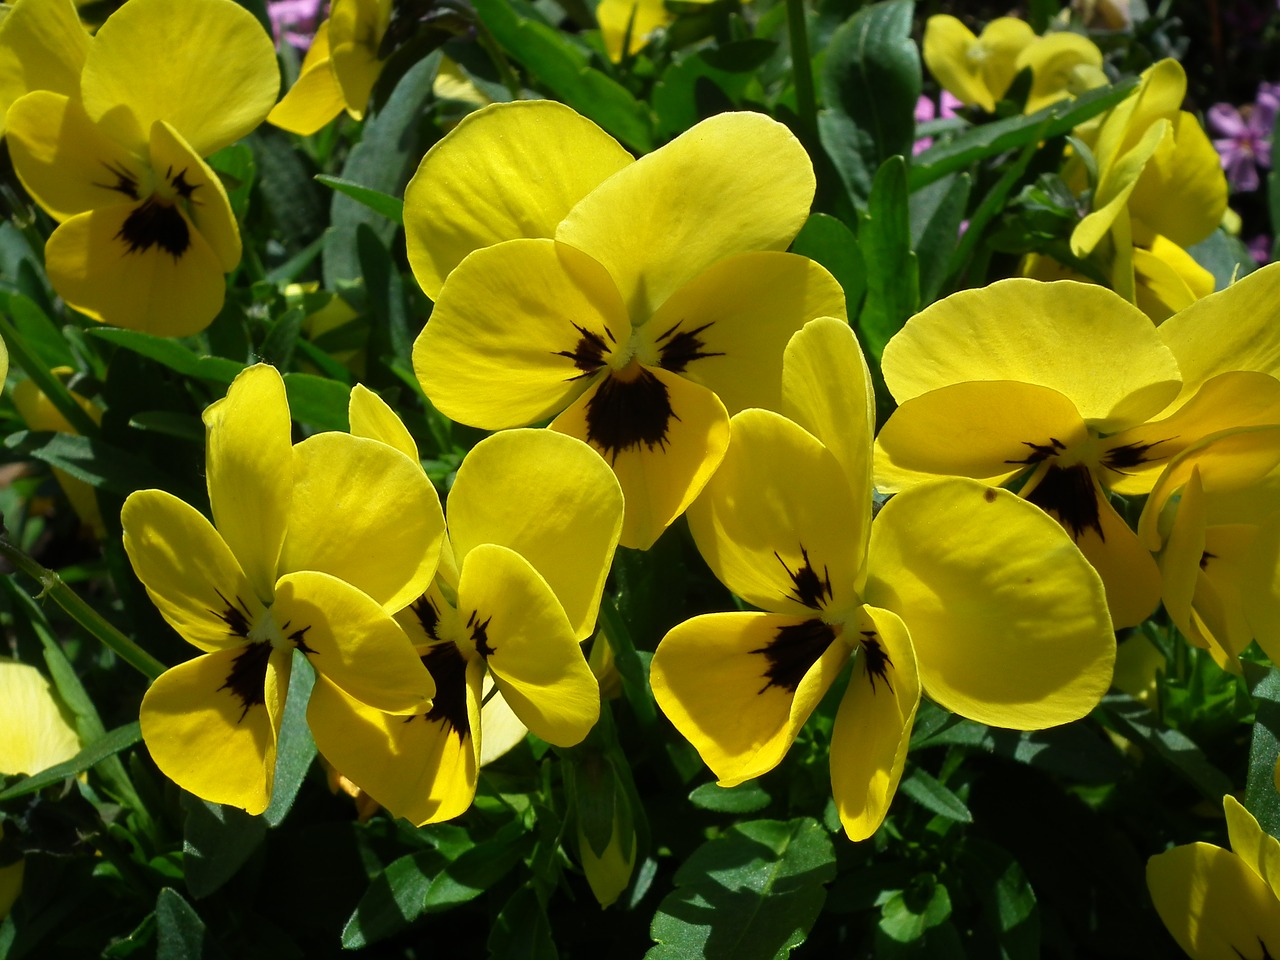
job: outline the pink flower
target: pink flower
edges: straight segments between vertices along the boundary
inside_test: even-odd
[[[1227,103],[1216,104],[1208,110],[1208,119],[1210,126],[1225,137],[1213,140],[1232,189],[1242,193],[1256,190],[1260,183],[1258,167],[1271,168],[1271,136],[1280,102],[1279,85],[1264,84],[1260,87],[1256,103],[1237,108]]]
[[[313,36],[322,17],[325,0],[268,0],[268,11],[276,38],[278,44],[282,39],[301,50],[305,50],[309,48]]]
[[[940,110],[929,96],[922,95],[918,98],[914,113],[915,121],[917,125],[934,120],[936,115],[939,119],[948,119],[956,116],[958,111],[963,108],[963,103],[950,92],[943,90],[940,96]],[[913,155],[917,155],[930,147],[933,142],[932,137],[924,137],[915,141],[913,148]]]

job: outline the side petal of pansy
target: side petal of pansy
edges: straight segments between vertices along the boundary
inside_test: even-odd
[[[643,324],[669,296],[716,262],[737,253],[786,249],[808,216],[816,186],[812,164],[803,147],[785,126],[757,112],[724,113],[704,120],[663,147],[620,170],[577,203],[556,230],[555,237],[597,259],[613,277],[634,325]]]
[[[0,21],[0,134],[5,133],[5,113],[16,100],[25,94],[42,90],[70,96],[78,94],[81,71],[91,38],[81,22],[73,0],[17,0]]]
[[[836,715],[830,747],[830,769],[833,793],[842,825],[851,840],[858,841],[870,837],[879,827],[901,780],[912,727],[922,692],[916,658],[908,632],[900,618],[891,611],[865,607],[859,613],[858,631],[860,645],[850,678]]]
[[[398,450],[416,464],[420,464],[418,448],[412,436],[392,408],[375,393],[362,385],[357,383],[351,390],[348,408],[348,418],[352,435],[377,440]]]
[[[558,224],[575,204],[613,174],[634,162],[630,154],[595,124],[564,105],[550,101],[519,101],[492,105],[467,115],[447,136],[428,151],[405,190],[405,228],[409,262],[422,289],[435,301],[447,276],[471,251],[516,238],[553,238]]]
[[[356,119],[362,119],[374,85],[381,72],[383,63],[378,49],[390,23],[393,6],[392,0],[334,0],[329,18],[332,70],[341,90],[346,109]]]
[[[464,564],[471,551],[482,544],[496,544],[518,553],[547,582],[569,620],[576,641],[586,640],[593,630],[604,585],[622,527],[624,505],[622,489],[608,465],[586,443],[552,430],[507,430],[482,440],[469,452],[459,468],[449,496],[449,534],[456,561]]]
[[[458,592],[458,614],[464,617],[477,651],[485,660],[499,690],[518,718],[537,736],[558,746],[571,746],[581,741],[599,718],[600,700],[599,687],[576,640],[572,626],[551,589],[529,562],[507,547],[482,543],[468,552],[462,562]]]
[[[770,771],[781,761],[799,731],[850,658],[850,648],[831,625],[816,617],[807,618],[780,614],[744,612],[701,615],[676,626],[661,640],[651,662],[650,679],[657,705],[713,771],[721,786],[732,786]]]
[[[1039,729],[1081,718],[1096,705],[1110,685],[1115,656],[1115,641],[1101,579],[1052,519],[1013,495],[969,480],[945,479],[916,487],[889,500],[872,525],[865,602],[897,613],[911,634],[924,692],[946,708],[978,722],[1017,729]]]
[[[1266,882],[1274,894],[1280,897],[1280,841],[1262,830],[1254,816],[1238,801],[1230,795],[1224,795],[1223,806],[1231,850],[1255,873]]]
[[[556,414],[586,390],[598,372],[610,370],[610,360],[630,341],[631,327],[614,285],[601,266],[579,252],[544,239],[510,241],[476,251],[454,270],[413,350],[414,370],[427,396],[442,413],[459,422],[487,429],[523,426]]]
[[[334,75],[330,58],[329,20],[321,23],[303,60],[297,80],[282,99],[271,110],[266,119],[270,123],[290,132],[305,136],[314,134],[343,111],[345,102],[342,89]]]
[[[729,444],[729,419],[722,403],[710,390],[660,368],[635,367],[630,380],[611,375],[601,379],[553,421],[550,428],[588,442],[611,465],[626,499],[620,545],[647,550],[670,524],[695,500],[719,465]]]
[[[1130,198],[1129,205],[1132,216],[1147,228],[1167,237],[1180,246],[1189,247],[1209,236],[1220,224],[1227,207],[1228,186],[1218,153],[1196,116],[1186,111],[1178,110],[1171,116],[1172,136],[1164,140],[1151,159]]]

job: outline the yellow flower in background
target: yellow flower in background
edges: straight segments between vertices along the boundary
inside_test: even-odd
[[[381,48],[392,18],[393,0],[334,0],[329,18],[320,24],[302,64],[297,82],[267,116],[269,123],[302,136],[315,133],[345,110],[355,119],[362,119],[371,93],[384,64]]]
[[[291,446],[289,411],[282,379],[272,366],[258,365],[241,372],[223,399],[206,409],[208,487],[214,522],[174,496],[155,489],[131,493],[122,510],[124,545],[134,569],[161,614],[182,637],[205,653],[167,671],[149,689],[139,710],[143,736],[155,762],[170,779],[201,798],[262,813],[271,799],[276,746],[295,649],[303,653],[320,676],[366,704],[406,714],[426,707],[435,688],[393,615],[419,596],[433,576],[444,526],[437,496],[421,471],[381,443],[344,434],[323,432]]]
[[[46,267],[50,282],[67,303],[99,321],[166,336],[183,336],[203,330],[218,313],[225,297],[224,274],[236,267],[242,251],[238,229],[221,181],[202,158],[246,135],[263,120],[280,84],[271,40],[255,17],[232,0],[129,0],[100,28],[85,54],[77,89],[70,94],[43,89],[22,96],[8,109],[7,138],[17,174],[37,202],[60,224],[46,244]]]
[[[522,737],[525,728],[556,746],[572,746],[583,739],[599,717],[600,692],[579,644],[591,634],[622,522],[622,493],[607,466],[583,442],[546,430],[513,430],[487,437],[469,452],[459,468],[448,498],[448,533],[437,578],[399,617],[433,681],[434,700],[429,711],[409,717],[391,715],[361,703],[321,675],[313,691],[308,716],[318,746],[330,763],[392,813],[419,825],[454,818],[470,807],[491,732],[508,747],[513,732]],[[380,439],[420,472],[415,444],[394,413],[373,394],[358,387],[351,396],[352,432]],[[482,708],[486,675],[505,703],[507,710]]]
[[[1229,794],[1222,799],[1231,850],[1201,842],[1178,846],[1149,859],[1146,872],[1148,888],[1160,918],[1181,947],[1194,960],[1252,960],[1280,956],[1280,843],[1261,829],[1254,816]]]
[[[1081,34],[1064,31],[1044,35],[1022,49],[1015,63],[1015,74],[1024,69],[1032,70],[1032,85],[1025,104],[1024,113],[1033,113],[1054,103],[1107,83],[1106,75],[1102,70],[1102,53],[1094,43]]]
[[[994,111],[996,102],[1004,96],[1019,70],[1018,59],[1023,50],[1038,39],[1029,24],[1016,18],[1004,17],[990,21],[977,37],[961,21],[950,15],[939,14],[930,17],[926,23],[922,51],[926,66],[940,85],[968,106],[977,106],[989,113]]]
[[[27,93],[43,90],[70,96],[78,95],[80,77],[90,40],[72,0],[17,0],[0,22],[0,134],[5,132],[5,116],[13,103]]]
[[[658,30],[667,26],[675,19],[675,15],[668,9],[664,0],[601,0],[595,10],[607,54],[614,63],[620,62],[624,56],[634,55],[646,46]],[[715,0],[685,0],[693,4],[708,4]]]
[[[897,787],[921,690],[955,713],[992,725],[1034,730],[1079,718],[1091,710],[1109,686],[1116,649],[1100,581],[1079,552],[1050,519],[1010,495],[960,480],[933,482],[890,499],[872,524],[871,445],[874,414],[869,372],[849,326],[839,319],[814,319],[789,341],[784,368],[782,414],[745,410],[732,419],[733,439],[723,464],[689,512],[690,528],[702,555],[719,579],[758,612],[700,615],[670,630],[652,660],[651,683],[660,707],[726,787],[772,770],[851,658],[855,666],[836,716],[831,743],[831,786],[846,834],[858,841],[876,832]]]
[[[778,405],[782,352],[789,335],[814,316],[844,316],[843,290],[825,269],[804,257],[783,253],[807,217],[815,185],[811,163],[798,141],[784,126],[756,113],[727,113],[705,120],[649,156],[636,161],[595,124],[556,102],[535,101],[493,105],[470,115],[427,154],[406,191],[405,220],[410,265],[436,308],[414,347],[415,371],[433,405],[454,420],[493,431],[552,419],[551,428],[588,442],[613,468],[627,496],[622,545],[646,549],[695,497],[718,465],[728,443],[728,414],[749,407]]]
[[[1116,627],[1134,626],[1147,617],[1159,602],[1162,581],[1155,561],[1107,496],[1148,494],[1165,463],[1203,437],[1231,427],[1280,422],[1280,392],[1271,376],[1280,371],[1280,340],[1275,317],[1280,272],[1269,267],[1194,305],[1156,328],[1142,312],[1102,286],[1014,279],[951,295],[911,318],[885,348],[882,365],[886,383],[899,406],[877,437],[876,483],[884,491],[905,490],[932,476],[966,476],[996,486],[1012,485],[1022,496],[1057,518],[1101,575]]]

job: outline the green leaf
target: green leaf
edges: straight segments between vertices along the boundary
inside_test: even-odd
[[[827,269],[843,287],[848,313],[855,316],[862,302],[866,287],[866,269],[854,234],[841,220],[823,213],[815,213],[810,216],[792,243],[791,252],[813,259]]]
[[[932,303],[937,298],[948,275],[950,262],[960,237],[960,230],[969,198],[972,181],[970,174],[966,173],[939,180],[909,196],[912,245],[919,262],[920,302],[924,304]]]
[[[136,331],[114,328],[95,328],[87,332],[92,336],[106,341],[157,362],[181,374],[226,386],[230,384],[245,365],[221,357],[202,355],[192,350],[176,340],[163,338]]]
[[[950,820],[963,823],[973,822],[973,817],[964,801],[952,791],[923,769],[917,768],[907,777],[902,780],[899,787],[900,792],[914,800],[928,810]]]
[[[1238,237],[1232,236],[1219,228],[1203,241],[1190,247],[1188,251],[1198,264],[1214,275],[1215,290],[1223,290],[1233,282],[1257,269],[1258,265],[1246,246]]]
[[[1035,893],[1021,867],[1006,850],[992,843],[976,838],[967,838],[961,860],[965,886],[980,902],[985,923],[984,930],[995,934],[1001,960],[1037,960],[1041,952],[1040,921]]]
[[[532,81],[545,85],[555,96],[580,113],[588,117],[632,149],[646,153],[654,148],[652,124],[647,107],[635,99],[623,86],[589,65],[587,56],[573,45],[563,33],[545,24],[520,16],[507,0],[474,0],[474,6],[483,25],[504,48],[530,72]]]
[[[536,892],[530,885],[520,887],[506,902],[494,922],[487,944],[490,956],[504,960],[555,960],[558,956],[550,923]]]
[[[347,431],[349,427],[348,416],[349,389],[345,384],[312,374],[289,372],[283,376],[292,417],[300,422],[307,423],[321,430]]]
[[[863,8],[833,34],[827,50],[821,79],[822,97],[827,107],[819,116],[819,135],[824,146],[857,209],[865,207],[872,189],[873,175],[890,156],[911,154],[914,136],[914,111],[922,83],[918,49],[912,37],[913,0],[883,0]]]
[[[1273,836],[1280,835],[1280,797],[1275,784],[1277,765],[1280,761],[1280,669],[1243,661],[1244,675],[1250,691],[1256,702],[1256,715],[1251,742],[1244,805],[1253,814],[1264,831]]]
[[[312,179],[314,170],[296,146],[295,137],[264,123],[244,141],[253,149],[257,173],[257,193],[264,212],[285,245],[284,257],[293,257],[322,234],[328,224],[324,201],[328,199],[327,193]]]
[[[220,960],[226,955],[216,945],[198,914],[176,890],[166,887],[161,890],[156,901],[156,960]]]
[[[911,247],[910,221],[905,161],[900,157],[891,157],[877,170],[867,206],[859,224],[858,242],[866,268],[867,296],[857,320],[862,340],[877,365],[885,345],[919,307],[918,261]]]
[[[426,894],[433,880],[449,861],[436,850],[426,850],[394,860],[376,877],[360,900],[342,932],[342,946],[347,949],[359,949],[399,933],[420,917],[424,911]]]
[[[72,759],[20,780],[0,793],[0,802],[32,793],[70,777],[77,776],[104,760],[132,746],[141,740],[140,724],[135,721],[111,731],[84,748]]]
[[[769,41],[756,39],[732,43],[718,51],[703,51],[682,57],[667,68],[653,89],[653,104],[657,119],[656,134],[661,141],[673,138],[705,118],[727,107],[731,109],[741,100],[753,78],[750,73],[714,66],[713,62],[732,62],[733,48],[744,47],[755,53],[765,49],[771,52],[777,45]],[[724,61],[717,54],[726,55],[731,59]]]
[[[0,303],[8,315],[24,346],[48,370],[60,366],[74,366],[74,358],[61,332],[45,312],[31,298],[15,293],[0,294]]]
[[[463,852],[434,877],[425,895],[424,904],[426,912],[441,912],[472,900],[479,896],[514,868],[534,846],[534,836],[528,832],[521,821],[513,820],[504,825],[493,837]]]
[[[266,826],[260,817],[252,816],[237,808],[205,801],[185,792],[181,801],[186,814],[183,829],[183,861],[187,890],[198,901],[219,889],[236,873],[261,845],[266,833]]]
[[[693,805],[701,809],[722,813],[741,814],[754,813],[766,807],[772,800],[770,794],[761,787],[758,780],[752,780],[733,787],[721,787],[714,782],[703,784],[691,791],[688,798]]]
[[[696,957],[746,959],[784,957],[804,942],[826,899],[824,884],[835,878],[835,853],[829,833],[812,817],[786,821],[758,820],[739,824],[697,848],[674,875],[676,890],[662,900],[649,931],[658,944],[645,955],[650,960]]]
[[[403,224],[403,200],[387,194],[338,177],[318,175],[314,178],[321,183],[355,200],[381,216],[397,224]]]
[[[878,929],[896,943],[906,944],[922,939],[927,931],[947,921],[951,915],[951,902],[947,888],[929,874],[922,874],[913,879],[906,889],[891,896],[882,906]]]
[[[208,158],[208,163],[219,175],[225,186],[232,209],[237,220],[243,223],[247,215],[249,199],[253,187],[256,174],[256,165],[252,149],[245,143],[235,143],[220,150]]]
[[[172,492],[182,486],[161,471],[136,456],[98,439],[69,434],[20,431],[7,436],[5,446],[47,463],[96,488],[125,496],[136,490],[160,486]]]
[[[273,828],[281,824],[289,811],[317,753],[313,737],[306,719],[306,712],[315,678],[314,671],[301,650],[294,650],[292,667],[284,714],[279,735],[271,801],[262,818],[266,825]]]
[[[403,278],[386,245],[363,225],[357,234],[357,250],[367,293],[368,311],[373,324],[369,343],[371,355],[383,359],[392,358],[412,367],[412,345],[418,329],[418,323],[412,320],[407,304]]]
[[[1210,762],[1195,742],[1179,731],[1163,726],[1153,713],[1129,695],[1113,691],[1104,697],[1097,710],[1101,717],[1122,736],[1150,750],[1161,757],[1198,789],[1212,803],[1219,804],[1223,795],[1234,791],[1231,779]]]

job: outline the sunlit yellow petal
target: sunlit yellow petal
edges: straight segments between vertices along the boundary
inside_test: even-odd
[[[780,762],[806,720],[849,659],[849,647],[824,621],[763,613],[726,613],[698,616],[673,628],[661,641],[652,659],[650,679],[658,705],[679,731],[696,749],[723,786],[731,786],[770,771]]]
[[[619,62],[624,54],[623,45],[626,40],[626,55],[635,54],[646,45],[654,31],[670,22],[672,17],[662,0],[601,0],[595,11],[606,51],[613,62]]]
[[[1092,211],[1076,226],[1071,235],[1071,251],[1077,257],[1088,257],[1117,225],[1120,218],[1128,216],[1128,203],[1148,163],[1162,144],[1173,140],[1173,126],[1168,120],[1159,120],[1148,128],[1144,136],[1129,150],[1116,158],[1115,162],[1102,169],[1092,204]]]
[[[1078,719],[1092,709],[1110,685],[1116,647],[1101,581],[1055,522],[1011,494],[967,480],[949,479],[928,483],[898,495],[886,504],[872,525],[865,601],[902,617],[916,651],[921,681],[929,696],[952,711],[983,723],[1020,729],[1038,729]]]
[[[1085,36],[1068,30],[1044,35],[1020,50],[1015,65],[1015,72],[1029,67],[1034,75],[1032,85],[1024,108],[1027,113],[1035,112],[1071,95],[1078,67],[1101,67],[1103,57],[1097,46]]]
[[[0,732],[0,774],[9,775],[22,774],[31,775],[71,759],[82,749],[79,737],[55,699],[49,681],[33,666],[7,659],[0,659]]]
[[[945,385],[973,380],[1013,380],[1050,387],[1072,400],[1081,416],[1098,431],[1110,432],[1140,423],[1161,410],[1178,391],[1179,367],[1147,316],[1105,287],[1068,281],[1049,283],[1017,278],[954,294],[913,316],[884,349],[883,370],[888,387],[899,403]]]
[[[334,0],[330,16],[331,69],[338,82],[347,110],[357,119],[362,118],[373,87],[381,71],[383,62],[378,56],[379,46],[390,22],[392,11],[392,0]]]
[[[271,110],[266,119],[271,124],[300,135],[312,135],[341,113],[345,106],[343,92],[333,71],[330,59],[329,32],[329,21],[325,20],[319,26],[301,66],[298,78],[283,98]]]
[[[1179,111],[1171,118],[1173,135],[1163,141],[1147,165],[1129,200],[1131,215],[1149,228],[1185,248],[1205,239],[1217,228],[1227,207],[1227,183],[1217,151],[1195,116],[1185,111]]]
[[[716,262],[736,253],[786,249],[807,217],[816,185],[811,162],[798,140],[782,125],[757,112],[723,113],[704,120],[663,147],[619,171],[576,204],[556,230],[556,238],[587,253],[603,264],[615,281],[634,325],[644,323],[671,294]]]
[[[869,838],[878,828],[895,793],[902,774],[912,726],[921,692],[915,654],[905,626],[893,612],[863,607],[858,625],[860,646],[850,680],[837,713],[832,733],[830,764],[833,793],[844,831],[854,841]]]
[[[1275,895],[1280,896],[1280,841],[1263,831],[1254,817],[1240,802],[1230,795],[1223,797],[1223,806],[1231,849],[1252,871],[1265,881]]]
[[[1236,576],[1243,608],[1254,636],[1269,658],[1280,656],[1280,513],[1273,513],[1258,527],[1247,563],[1243,564]]]
[[[484,695],[481,711],[481,723],[483,730],[479,763],[483,766],[503,756],[525,739],[528,729],[515,714],[501,693],[496,689],[491,675],[486,673],[483,691]]]
[[[578,439],[548,430],[514,430],[498,433],[480,442],[468,454],[459,469],[449,497],[449,532],[455,556],[460,564],[480,544],[496,544],[514,551],[526,560],[548,584],[569,620],[576,640],[585,640],[592,632],[605,580],[622,527],[623,495],[617,479],[602,458]]]
[[[239,373],[223,399],[207,407],[202,417],[206,428],[206,475],[215,526],[249,579],[258,597],[265,603],[271,603],[292,494],[294,474],[290,415],[283,381],[276,368],[260,363]]]
[[[157,194],[181,205],[200,234],[213,250],[224,271],[231,272],[240,261],[241,245],[238,227],[223,184],[214,172],[168,123],[158,122],[151,131],[150,151],[152,170],[166,172],[158,181]]]
[[[632,162],[632,157],[603,130],[568,107],[551,101],[519,101],[489,106],[466,116],[450,134],[428,151],[406,189],[404,219],[409,262],[422,289],[435,300],[446,276],[473,250],[516,238],[552,238],[559,223],[576,203],[607,178]]]
[[[415,463],[419,463],[419,454],[415,441],[398,416],[384,400],[361,384],[357,384],[351,390],[348,413],[351,435],[377,440],[398,450]]]
[[[940,14],[931,16],[927,21],[922,46],[923,59],[929,71],[942,87],[967,105],[977,105],[987,112],[993,112],[995,99],[986,84],[977,63],[971,61],[969,53],[976,48],[977,38],[960,20],[952,16]]]
[[[1134,247],[1133,254],[1136,289],[1136,304],[1158,324],[1173,314],[1188,307],[1196,300],[1212,293],[1215,285],[1213,275],[1197,263],[1187,251],[1161,235],[1155,235],[1148,248]]]
[[[624,381],[613,375],[603,378],[552,422],[551,428],[589,442],[612,466],[626,499],[621,545],[646,550],[696,498],[718,466],[729,443],[729,420],[722,404],[711,391],[665,370],[642,367],[632,379]]]
[[[629,343],[631,329],[615,287],[600,265],[572,249],[545,240],[514,240],[478,251],[450,274],[450,280],[413,350],[415,372],[432,404],[454,420],[487,429],[522,426],[556,414],[584,391],[597,371],[607,369],[610,355]]]
[[[4,133],[4,114],[17,99],[27,93],[40,90],[71,96],[79,92],[80,75],[90,39],[71,0],[17,0],[0,22],[0,133]]]

